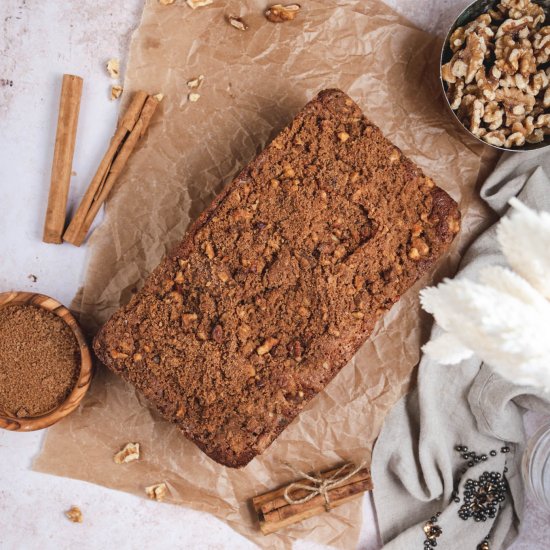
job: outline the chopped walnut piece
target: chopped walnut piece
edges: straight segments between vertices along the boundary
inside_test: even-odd
[[[262,356],[270,352],[273,347],[278,344],[279,340],[276,338],[272,337],[268,337],[261,346],[258,347],[256,351],[259,356]]]
[[[190,327],[198,318],[197,314],[193,313],[184,313],[182,316],[182,321],[184,326],[186,327]]]
[[[123,87],[119,85],[115,85],[111,87],[111,100],[113,100],[118,99],[121,95],[123,91]]]
[[[489,130],[496,130],[502,126],[504,119],[504,110],[500,106],[498,102],[492,101],[486,105],[483,117],[483,121],[487,124]]]
[[[127,443],[122,450],[121,450],[114,455],[114,462],[117,464],[122,464],[131,462],[140,459],[140,443]]]
[[[419,251],[415,248],[414,247],[409,250],[408,257],[413,260],[418,260],[420,259],[420,255]]]
[[[115,58],[111,58],[113,59],[109,59],[106,65],[106,68],[111,78],[114,79],[118,78],[120,75],[120,67],[119,60]]]
[[[449,217],[451,218],[447,218],[447,225],[450,231],[455,234],[459,232],[460,228],[460,222],[457,218]]]
[[[456,52],[450,62],[442,66],[442,77],[449,83],[455,83],[457,79],[464,79],[466,84],[472,82],[477,72],[482,66],[487,47],[483,39],[476,34],[470,34],[466,41],[466,45],[463,49]]]
[[[483,138],[486,142],[492,145],[503,147],[505,143],[506,139],[506,134],[504,130],[494,130],[496,131],[489,132],[484,135]]]
[[[389,159],[391,163],[395,163],[399,161],[401,159],[401,155],[398,149],[396,148],[394,148],[391,153],[389,157]]]
[[[240,339],[244,341],[249,337],[251,333],[251,329],[249,325],[245,324],[241,324],[238,328],[237,333]]]
[[[190,93],[188,96],[189,101],[195,103],[193,102],[197,102],[200,98],[201,97],[200,94],[196,93]]]
[[[265,17],[271,22],[276,23],[280,23],[294,20],[302,7],[298,4],[289,4],[285,6],[281,4],[275,4],[265,11]]]
[[[546,94],[548,94],[549,78],[546,72],[541,70],[531,76],[530,80],[525,82],[525,90],[533,96],[537,96],[542,90],[546,90]]]
[[[227,19],[230,25],[237,29],[242,31],[246,31],[249,27],[242,18],[235,16],[229,16]]]
[[[534,27],[544,21],[545,16],[543,8],[530,0],[502,0],[497,8],[501,14],[505,14],[508,9],[508,16],[513,19],[519,19],[526,15],[531,17],[533,19],[532,24]]]
[[[340,141],[345,142],[350,138],[350,135],[346,132],[341,132],[337,134]]]
[[[517,43],[509,34],[497,39],[495,50],[495,58],[496,56],[495,66],[505,74],[513,75],[518,72],[527,77],[536,71],[536,61],[533,50],[529,41],[524,39]]]
[[[204,251],[206,255],[209,259],[213,259],[215,256],[215,252],[213,247],[211,243],[207,241],[204,245]]]
[[[187,5],[193,9],[195,9],[209,5],[213,3],[213,0],[186,0]]]
[[[524,135],[520,132],[515,132],[509,135],[504,143],[505,147],[509,148],[513,146],[520,146],[524,145],[526,140]]]
[[[83,516],[81,511],[79,507],[73,505],[69,510],[65,512],[65,515],[71,522],[76,523],[82,523],[83,521]]]
[[[429,254],[430,250],[429,246],[427,244],[423,239],[417,237],[412,239],[412,244],[415,249],[419,252],[420,256],[425,256]]]
[[[496,100],[503,104],[506,111],[513,112],[514,108],[519,106],[524,110],[519,114],[530,113],[535,105],[535,97],[516,88],[499,88],[496,93]]]
[[[176,1],[174,0],[159,0],[159,3],[162,5],[170,5],[174,3]]]
[[[187,86],[191,89],[195,89],[199,88],[204,80],[205,76],[201,74],[197,77],[187,81]]]
[[[525,38],[528,34],[528,25],[533,23],[533,18],[529,16],[524,16],[518,19],[508,19],[503,22],[499,27],[495,35],[496,40],[497,39],[506,34],[517,36],[521,38]]]
[[[550,113],[546,113],[548,114],[542,114],[538,116],[535,123],[535,127],[537,128],[541,128],[545,130],[545,134],[549,129],[550,131]]]
[[[545,137],[544,132],[540,129],[534,129],[532,133],[527,136],[526,137],[526,142],[532,144],[536,144],[541,142],[544,141]]]
[[[288,178],[292,178],[295,176],[295,172],[291,166],[290,165],[286,165],[284,168],[283,175]]]
[[[465,84],[463,80],[456,80],[456,82],[449,85],[447,93],[450,105],[452,110],[457,110],[460,106],[463,96]]]
[[[150,499],[158,501],[163,501],[167,494],[167,487],[166,483],[162,482],[162,483],[152,485],[145,488],[145,492]]]
[[[485,108],[483,101],[479,100],[475,96],[470,94],[471,95],[464,96],[458,113],[460,118],[474,135],[479,135],[480,127]]]
[[[413,237],[417,237],[421,235],[423,231],[423,225],[418,222],[414,224],[411,231],[411,236]]]
[[[484,66],[477,71],[475,78],[477,87],[484,99],[491,101],[495,99],[495,91],[499,85],[499,80],[502,72],[497,68],[493,66],[487,73]]]
[[[533,37],[533,45],[537,64],[543,64],[548,62],[550,58],[550,26],[546,26],[539,30]]]

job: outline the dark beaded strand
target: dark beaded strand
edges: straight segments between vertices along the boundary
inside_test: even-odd
[[[505,500],[508,487],[506,481],[499,472],[485,472],[476,480],[468,479],[465,484],[464,489],[463,503],[459,510],[458,514],[461,519],[466,520],[472,518],[477,522],[482,522],[495,518],[501,503]]]
[[[496,517],[497,513],[505,499],[508,486],[503,474],[496,472],[485,471],[478,480],[468,479],[464,486],[463,503],[458,512],[459,517],[465,521],[472,518],[477,522],[483,522]],[[479,454],[469,451],[467,446],[457,445],[455,449],[467,463],[468,469],[489,459],[488,455],[492,457],[497,456],[497,451],[493,449],[487,454]],[[485,550],[489,548],[488,536],[478,546],[478,550]],[[458,504],[461,500],[456,490],[451,494],[451,500]],[[511,451],[510,446],[501,447],[500,452],[505,455]],[[467,472],[467,468],[461,470],[462,475]],[[503,471],[505,475],[508,471],[506,465]]]

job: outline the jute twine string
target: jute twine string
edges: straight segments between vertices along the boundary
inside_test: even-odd
[[[326,478],[313,476],[299,470],[288,464],[289,467],[298,475],[312,482],[314,485],[309,485],[299,482],[292,483],[285,489],[283,497],[288,504],[300,504],[308,502],[318,495],[322,495],[325,501],[325,508],[328,512],[331,508],[329,491],[341,485],[355,475],[367,464],[364,460],[357,467],[352,463],[345,464],[330,476]],[[302,489],[310,493],[299,499],[292,498],[291,492],[300,489]],[[342,473],[351,466],[353,469],[346,474]]]

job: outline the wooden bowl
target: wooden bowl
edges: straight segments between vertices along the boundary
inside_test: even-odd
[[[85,338],[76,320],[67,308],[53,298],[40,294],[24,292],[9,292],[0,294],[0,308],[10,305],[18,305],[25,304],[40,307],[57,315],[71,328],[77,340],[79,346],[81,359],[80,372],[76,384],[64,402],[55,409],[40,416],[25,418],[20,418],[8,416],[0,411],[0,427],[12,431],[32,431],[49,427],[73,411],[79,404],[88,389],[91,382],[93,371],[93,366],[90,351]]]

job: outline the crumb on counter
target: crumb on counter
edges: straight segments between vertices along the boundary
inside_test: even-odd
[[[65,512],[65,515],[71,522],[76,523],[82,523],[83,521],[83,516],[81,511],[79,507],[73,505],[69,510]]]

